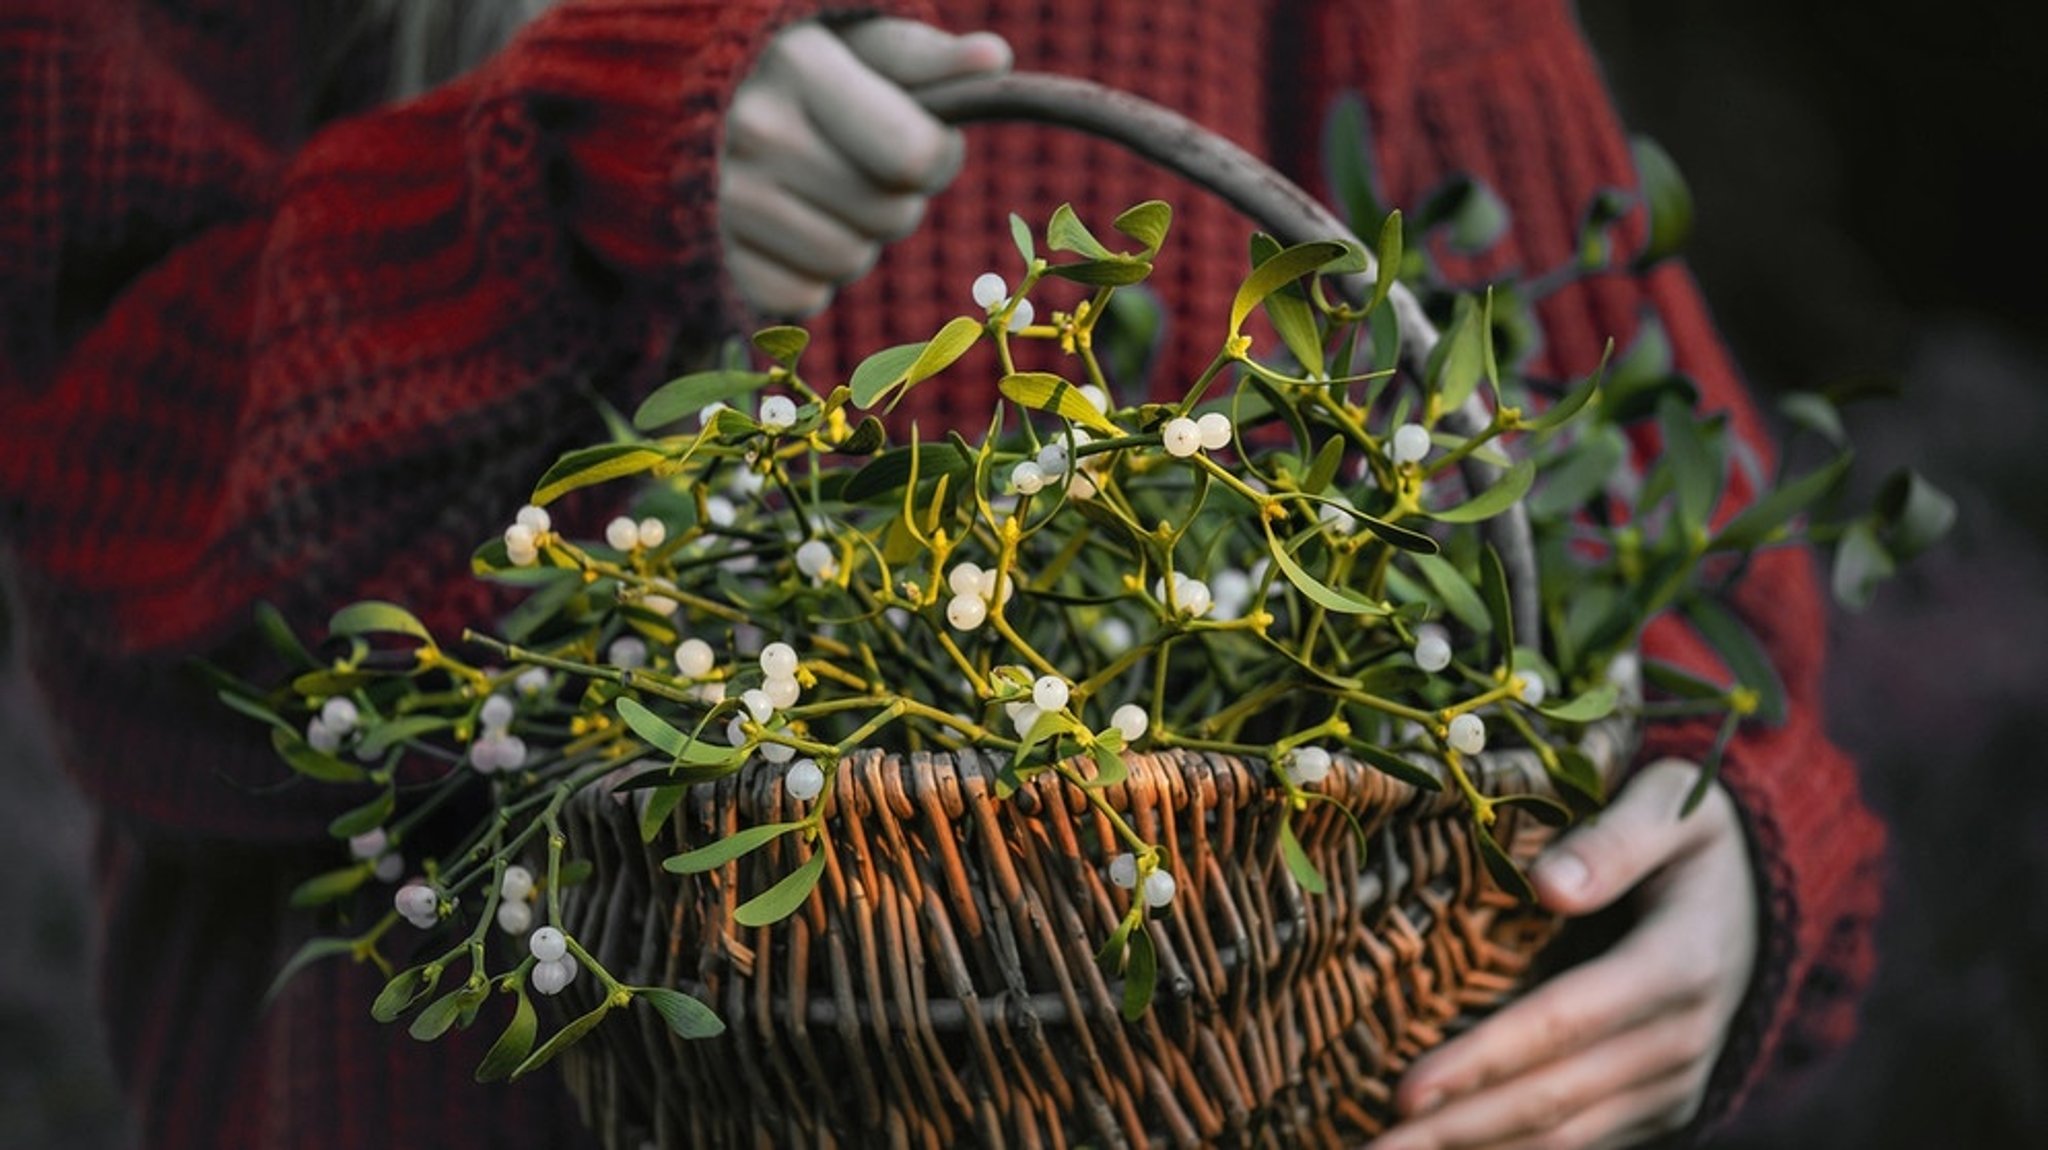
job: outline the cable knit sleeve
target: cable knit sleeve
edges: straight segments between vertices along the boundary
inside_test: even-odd
[[[1357,19],[1359,4],[1326,4],[1310,39],[1326,47],[1314,78],[1323,91],[1364,83],[1380,165],[1392,203],[1412,205],[1452,173],[1477,176],[1502,197],[1513,216],[1513,230],[1499,248],[1473,260],[1446,254],[1445,269],[1463,283],[1543,271],[1567,264],[1585,208],[1602,188],[1631,189],[1637,184],[1628,142],[1589,46],[1565,2],[1501,5],[1430,0],[1372,5],[1372,21]],[[1851,1035],[1860,994],[1872,974],[1871,934],[1880,903],[1885,833],[1862,799],[1855,767],[1826,736],[1822,703],[1824,631],[1828,608],[1808,553],[1787,547],[1758,557],[1734,603],[1771,655],[1787,691],[1788,717],[1781,725],[1750,724],[1728,750],[1721,776],[1743,812],[1764,920],[1758,965],[1693,1133],[1710,1128],[1738,1104]],[[1775,452],[1767,428],[1684,265],[1668,260],[1645,274],[1608,274],[1557,293],[1539,307],[1545,342],[1538,370],[1562,379],[1591,371],[1607,338],[1626,348],[1645,318],[1655,318],[1670,339],[1676,367],[1700,385],[1702,411],[1725,413],[1747,459],[1731,483],[1724,517],[1753,495],[1755,476],[1769,474]],[[1653,624],[1645,638],[1644,655],[1728,680],[1710,648],[1678,619]],[[1703,758],[1713,739],[1710,723],[1660,725],[1651,735],[1644,754]],[[1624,225],[1623,251],[1640,250],[1645,222],[1638,211]]]
[[[716,335],[727,310],[715,230],[716,161],[729,97],[767,36],[823,8],[805,0],[577,0],[552,9],[479,70],[416,100],[329,125],[294,151],[272,146],[192,68],[238,64],[276,75],[276,7],[247,0],[157,5],[51,2],[17,6],[4,55],[6,222],[25,242],[9,247],[0,374],[9,416],[0,430],[0,489],[26,611],[39,618],[32,654],[83,783],[109,805],[179,829],[275,838],[309,831],[277,797],[247,794],[278,769],[249,729],[193,720],[220,707],[180,680],[177,658],[221,645],[268,599],[302,622],[364,595],[413,604],[444,630],[487,617],[487,592],[467,576],[467,556],[562,449],[599,434],[593,386],[622,402]],[[212,765],[207,778],[151,768],[164,760]],[[197,26],[226,59],[191,50]]]

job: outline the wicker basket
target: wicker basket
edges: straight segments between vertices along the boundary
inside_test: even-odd
[[[1469,813],[1454,788],[1426,791],[1342,757],[1323,786],[1365,830],[1325,803],[1291,814],[1296,837],[1330,890],[1306,895],[1279,856],[1281,822],[1290,815],[1264,764],[1190,752],[1129,756],[1129,776],[1104,794],[1142,836],[1167,848],[1180,894],[1151,924],[1160,976],[1151,1010],[1135,1023],[1120,1016],[1121,988],[1094,960],[1133,897],[1105,880],[1106,858],[1120,849],[1107,821],[1049,772],[1003,800],[993,792],[998,762],[973,753],[898,756],[869,751],[841,765],[824,836],[813,846],[789,835],[710,874],[678,878],[660,860],[751,825],[794,818],[775,769],[756,766],[690,793],[652,844],[642,844],[635,793],[586,787],[565,810],[569,839],[595,863],[595,880],[564,891],[565,927],[620,979],[697,993],[729,1027],[718,1039],[681,1041],[649,1010],[611,1021],[563,1054],[562,1067],[587,1119],[609,1147],[808,1146],[1354,1146],[1387,1124],[1392,1083],[1413,1058],[1513,993],[1559,921],[1499,890],[1482,866]],[[1163,109],[1070,79],[1022,75],[924,93],[947,119],[1030,118],[1104,135],[1212,188],[1288,242],[1345,232],[1311,197],[1228,144]],[[796,915],[768,929],[735,925],[732,909],[792,871],[815,848],[828,852],[823,881]],[[1526,520],[1506,514],[1490,528],[1508,564],[1519,634],[1533,644],[1537,620]],[[1509,749],[1473,757],[1467,767],[1482,792],[1555,794],[1533,752]],[[1635,728],[1619,718],[1589,727],[1581,744],[1603,778],[1615,779],[1635,747]],[[1522,863],[1555,833],[1517,808],[1503,808],[1496,836]],[[1410,352],[1425,354],[1435,335],[1411,297],[1396,297]],[[563,992],[573,1013],[595,1005],[590,979]]]
[[[721,1038],[683,1042],[650,1011],[613,1021],[564,1054],[565,1071],[587,1119],[610,1147],[795,1146],[1353,1146],[1386,1124],[1391,1083],[1412,1058],[1510,994],[1558,920],[1499,891],[1477,861],[1469,815],[1452,791],[1426,792],[1343,758],[1325,788],[1363,823],[1365,845],[1338,811],[1321,804],[1293,817],[1298,839],[1332,889],[1306,896],[1278,857],[1282,805],[1263,765],[1216,755],[1132,755],[1128,780],[1108,790],[1113,806],[1171,853],[1181,894],[1152,927],[1162,973],[1151,1012],[1134,1024],[1119,1015],[1120,989],[1093,961],[1131,897],[1104,881],[1104,854],[1119,849],[1106,821],[1049,774],[1000,801],[991,788],[997,763],[975,755],[858,756],[838,773],[823,882],[799,914],[770,929],[734,926],[732,908],[787,873],[812,850],[791,836],[716,873],[682,879],[660,869],[659,859],[750,824],[790,818],[774,769],[753,769],[692,793],[651,848],[640,843],[636,803],[588,789],[570,806],[568,832],[593,858],[600,881],[564,893],[568,929],[626,981],[682,987],[706,999],[729,1023]],[[1532,753],[1506,750],[1475,759],[1475,781],[1491,793],[1551,791]],[[1504,812],[1501,839],[1519,861],[1532,857],[1553,832],[1536,820]],[[1588,732],[1586,750],[1610,774],[1633,741],[1617,722]]]

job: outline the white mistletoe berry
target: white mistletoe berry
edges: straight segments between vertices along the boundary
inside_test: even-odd
[[[551,516],[546,510],[536,505],[529,504],[522,507],[515,515],[515,523],[526,528],[534,534],[544,533],[551,529]]]
[[[420,883],[412,883],[398,888],[393,897],[394,909],[415,926],[424,928],[433,925],[438,919],[438,896],[432,888]]]
[[[1201,448],[1201,431],[1195,420],[1185,417],[1176,417],[1165,424],[1161,430],[1162,445],[1168,454],[1178,458],[1185,458],[1193,455]]]
[[[757,688],[744,691],[741,697],[741,702],[752,719],[757,723],[766,723],[772,718],[774,711],[773,704],[766,691]]]
[[[1396,464],[1415,463],[1425,459],[1432,445],[1428,430],[1420,424],[1411,422],[1401,425],[1392,436],[1391,458]]]
[[[1094,384],[1087,384],[1081,386],[1078,390],[1081,396],[1099,413],[1107,413],[1110,403],[1110,399],[1106,391],[1101,387]]]
[[[1070,455],[1066,440],[1056,439],[1043,444],[1034,459],[1043,474],[1049,478],[1063,476],[1068,470]]]
[[[1211,616],[1220,619],[1236,619],[1241,617],[1250,603],[1253,589],[1251,577],[1244,571],[1234,568],[1224,568],[1214,573],[1209,583],[1213,602]]]
[[[758,421],[764,429],[771,431],[783,431],[794,425],[797,419],[797,407],[793,400],[786,396],[772,395],[762,398],[759,408]]]
[[[350,837],[348,843],[351,856],[359,860],[375,859],[384,853],[388,845],[388,834],[384,827],[377,827]]]
[[[1212,411],[1202,415],[1197,421],[1200,445],[1205,450],[1212,451],[1219,450],[1229,445],[1233,435],[1233,425],[1229,416],[1219,411]]]
[[[615,666],[629,670],[636,670],[646,667],[648,659],[648,649],[644,640],[633,634],[617,637],[607,648],[606,661]]]
[[[1043,675],[1034,682],[1032,690],[1032,699],[1035,706],[1042,712],[1057,712],[1063,710],[1069,701],[1070,693],[1069,684],[1057,675]]]
[[[1043,712],[1034,702],[1015,702],[1006,705],[1006,710],[1012,722],[1013,728],[1019,738],[1027,737],[1040,718]]]
[[[515,706],[512,700],[503,694],[494,694],[486,699],[479,712],[479,722],[487,730],[502,730],[510,724],[515,714]]]
[[[705,512],[707,521],[717,528],[730,528],[737,520],[737,509],[733,501],[723,495],[710,495],[705,498]]]
[[[1019,331],[1031,325],[1035,317],[1035,309],[1030,299],[1021,299],[1016,302],[1007,326],[1007,330],[1014,333]]]
[[[1129,852],[1123,852],[1111,859],[1108,869],[1109,877],[1113,884],[1121,888],[1130,889],[1137,885],[1138,877],[1137,861],[1135,855]]]
[[[949,600],[946,611],[948,621],[956,630],[970,631],[980,627],[987,618],[988,609],[986,601],[977,594],[956,594]]]
[[[504,529],[503,538],[509,556],[521,552],[532,554],[536,552],[538,543],[535,530],[522,523],[516,523]]]
[[[321,717],[330,729],[341,735],[346,735],[358,725],[359,713],[355,704],[348,698],[341,696],[334,696],[325,701],[321,711]]]
[[[799,801],[809,801],[818,797],[822,792],[825,782],[824,772],[813,758],[801,758],[790,764],[783,783],[789,796]]]
[[[791,761],[796,755],[795,748],[776,742],[763,741],[759,747],[759,752],[764,760],[772,764],[782,764]]]
[[[638,528],[634,520],[625,516],[619,516],[610,520],[605,529],[605,540],[610,547],[622,551],[632,550],[638,543]]]
[[[797,669],[799,659],[792,645],[778,641],[767,644],[761,651],[758,657],[759,664],[765,676],[772,678],[793,676]]]
[[[373,868],[373,875],[380,882],[395,882],[404,869],[404,859],[400,853],[393,851],[382,854],[377,858]]]
[[[1452,658],[1452,652],[1447,631],[1440,626],[1425,623],[1416,629],[1416,641],[1413,656],[1418,666],[1426,672],[1433,674],[1448,668]]]
[[[522,865],[513,864],[506,867],[500,879],[500,896],[505,900],[524,901],[531,895],[535,887],[534,875]]]
[[[948,587],[956,595],[981,595],[982,591],[984,572],[980,566],[971,562],[961,562],[948,573]]]
[[[641,604],[645,609],[663,616],[673,615],[679,605],[678,601],[658,591],[648,591],[643,594]],[[655,587],[663,591],[672,591],[677,588],[673,581],[664,577],[657,577],[651,581]]]
[[[1530,706],[1541,706],[1547,695],[1547,684],[1540,674],[1526,670],[1516,672],[1513,678],[1513,686],[1518,699]]]
[[[534,990],[542,995],[553,996],[559,993],[573,980],[575,973],[574,960],[540,961],[531,972],[530,983]]]
[[[1024,460],[1015,465],[1010,474],[1010,482],[1013,489],[1021,495],[1035,494],[1042,490],[1046,482],[1046,475],[1035,460]]]
[[[1106,616],[1095,624],[1090,633],[1093,640],[1105,653],[1114,656],[1127,651],[1135,640],[1135,632],[1129,622],[1117,616]]]
[[[1120,706],[1111,715],[1111,725],[1121,733],[1127,743],[1134,743],[1145,734],[1149,726],[1149,717],[1147,711],[1139,705],[1126,703]]]
[[[559,928],[552,926],[545,926],[534,931],[529,940],[529,951],[536,960],[543,963],[556,962],[567,954],[566,938]]]
[[[321,715],[316,714],[309,720],[305,736],[306,742],[314,749],[323,753],[332,754],[338,750],[343,740],[343,733],[330,726]]]
[[[1328,751],[1318,746],[1308,745],[1295,748],[1288,757],[1287,774],[1291,781],[1300,786],[1313,786],[1327,778],[1332,765],[1332,759]]]
[[[1349,502],[1341,496],[1333,496],[1331,501],[1318,504],[1318,521],[1335,536],[1349,536],[1357,530],[1359,522],[1355,515],[1355,510]]]
[[[1000,274],[993,272],[984,272],[973,281],[971,289],[972,297],[976,304],[987,310],[991,310],[1008,298],[1008,288],[1005,280]]]
[[[1163,870],[1155,870],[1145,877],[1143,889],[1143,896],[1147,905],[1154,908],[1163,907],[1170,903],[1176,895],[1177,884],[1172,874]]]
[[[1462,754],[1475,755],[1482,752],[1486,744],[1487,733],[1484,722],[1477,714],[1465,713],[1453,718],[1448,725],[1448,741],[1453,748]]]
[[[780,676],[772,675],[765,678],[760,689],[778,711],[795,705],[800,700],[801,686],[794,676]]]
[[[522,900],[501,900],[496,911],[496,921],[501,930],[510,935],[517,936],[525,934],[532,924],[533,918],[533,910],[531,904]]]
[[[688,678],[700,678],[711,672],[715,665],[715,653],[708,643],[698,638],[688,638],[679,643],[673,655],[678,675]]]
[[[637,541],[640,547],[650,549],[659,547],[666,540],[666,525],[660,519],[649,517],[641,519],[637,525]]]
[[[795,555],[795,565],[800,573],[814,580],[832,579],[837,573],[836,556],[830,544],[821,539],[810,539],[798,546]]]

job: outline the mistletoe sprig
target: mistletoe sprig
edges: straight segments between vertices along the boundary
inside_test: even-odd
[[[455,844],[418,844],[417,870],[362,933],[310,942],[281,977],[330,954],[379,963],[391,979],[371,1009],[426,1041],[473,1022],[493,992],[514,999],[513,1016],[478,1077],[518,1077],[544,1064],[611,1012],[644,1000],[685,1038],[718,1033],[723,1023],[690,993],[621,982],[563,928],[559,893],[588,870],[562,829],[565,804],[588,787],[640,792],[641,834],[654,843],[689,788],[747,769],[776,771],[796,818],[746,827],[665,859],[680,876],[716,871],[778,839],[827,835],[842,766],[856,750],[989,750],[1004,758],[999,795],[1049,773],[1087,798],[1124,847],[1091,861],[1129,895],[1122,922],[1100,951],[1134,1017],[1147,1007],[1156,973],[1147,922],[1175,905],[1174,861],[1133,827],[1109,798],[1134,750],[1208,751],[1269,763],[1273,801],[1297,812],[1316,802],[1338,756],[1465,800],[1487,868],[1510,891],[1528,888],[1494,833],[1503,807],[1563,821],[1604,801],[1602,776],[1578,742],[1588,725],[1622,714],[1720,713],[1726,735],[1783,707],[1767,660],[1719,597],[1751,551],[1792,538],[1847,465],[1840,460],[1772,490],[1736,516],[1716,516],[1729,453],[1719,424],[1694,417],[1680,381],[1635,354],[1546,395],[1503,350],[1517,320],[1504,292],[1415,294],[1379,269],[1410,269],[1408,224],[1388,212],[1373,251],[1341,238],[1286,244],[1260,233],[1206,369],[1170,390],[1143,386],[1129,336],[1150,326],[1147,281],[1172,223],[1169,206],[1153,200],[1116,216],[1108,243],[1062,206],[1039,232],[1011,217],[1020,271],[963,284],[962,312],[924,341],[881,350],[830,383],[806,375],[804,330],[778,326],[648,396],[610,441],[567,453],[540,480],[510,525],[475,552],[476,575],[526,590],[516,611],[449,648],[400,604],[360,602],[330,620],[325,658],[310,655],[273,614],[265,623],[302,670],[280,689],[232,688],[223,698],[265,723],[284,762],[312,780],[371,792],[331,826],[353,860],[302,885],[295,902],[334,905],[375,881],[396,882],[428,816],[482,796],[485,815]],[[985,430],[892,438],[884,417],[918,386],[974,388],[973,371],[993,373]],[[1676,609],[1701,626],[1737,677],[1720,684],[1640,663],[1634,652],[1645,622]],[[1504,742],[1533,749],[1562,797],[1481,794],[1469,760]],[[812,898],[827,852],[816,851],[733,911],[746,927],[778,922]],[[556,521],[570,492],[624,481],[630,508],[587,538]],[[530,990],[549,996],[587,975],[604,989],[598,1007],[539,1042]],[[1646,472],[1630,468],[1625,434],[1647,418],[1662,430],[1664,453]],[[1278,846],[1296,882],[1318,892],[1327,882],[1284,827]],[[1418,349],[1395,305],[1445,316],[1441,337]],[[1645,707],[1636,688],[1645,676],[1665,696]]]

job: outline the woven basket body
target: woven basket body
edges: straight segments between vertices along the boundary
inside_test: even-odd
[[[1413,1057],[1510,994],[1558,922],[1497,889],[1473,848],[1470,816],[1452,791],[1425,792],[1344,759],[1322,788],[1345,809],[1319,802],[1292,816],[1295,833],[1329,890],[1306,894],[1280,858],[1283,795],[1262,764],[1189,753],[1131,756],[1129,778],[1106,793],[1137,831],[1169,850],[1180,893],[1150,924],[1160,963],[1152,1009],[1135,1023],[1119,1016],[1121,985],[1094,961],[1133,896],[1105,881],[1105,858],[1120,850],[1107,822],[1067,785],[1045,774],[1008,799],[993,794],[994,763],[985,757],[868,754],[841,769],[826,834],[814,847],[791,835],[715,873],[678,879],[659,860],[747,825],[793,818],[772,770],[751,769],[718,785],[695,788],[652,844],[641,844],[635,804],[592,787],[572,806],[572,838],[593,855],[599,881],[564,891],[567,926],[624,980],[689,988],[713,1005],[730,1029],[715,1040],[676,1040],[651,1010],[609,1022],[564,1056],[567,1076],[589,1120],[610,1146],[1354,1146],[1386,1124],[1392,1082]],[[828,852],[824,880],[799,912],[771,929],[736,926],[731,910],[793,869],[814,848]],[[1505,750],[1474,760],[1476,782],[1493,793],[1550,791],[1533,754]],[[1525,861],[1555,832],[1506,810],[1498,838]],[[1586,747],[1605,771],[1626,757],[1625,731],[1596,726]]]

